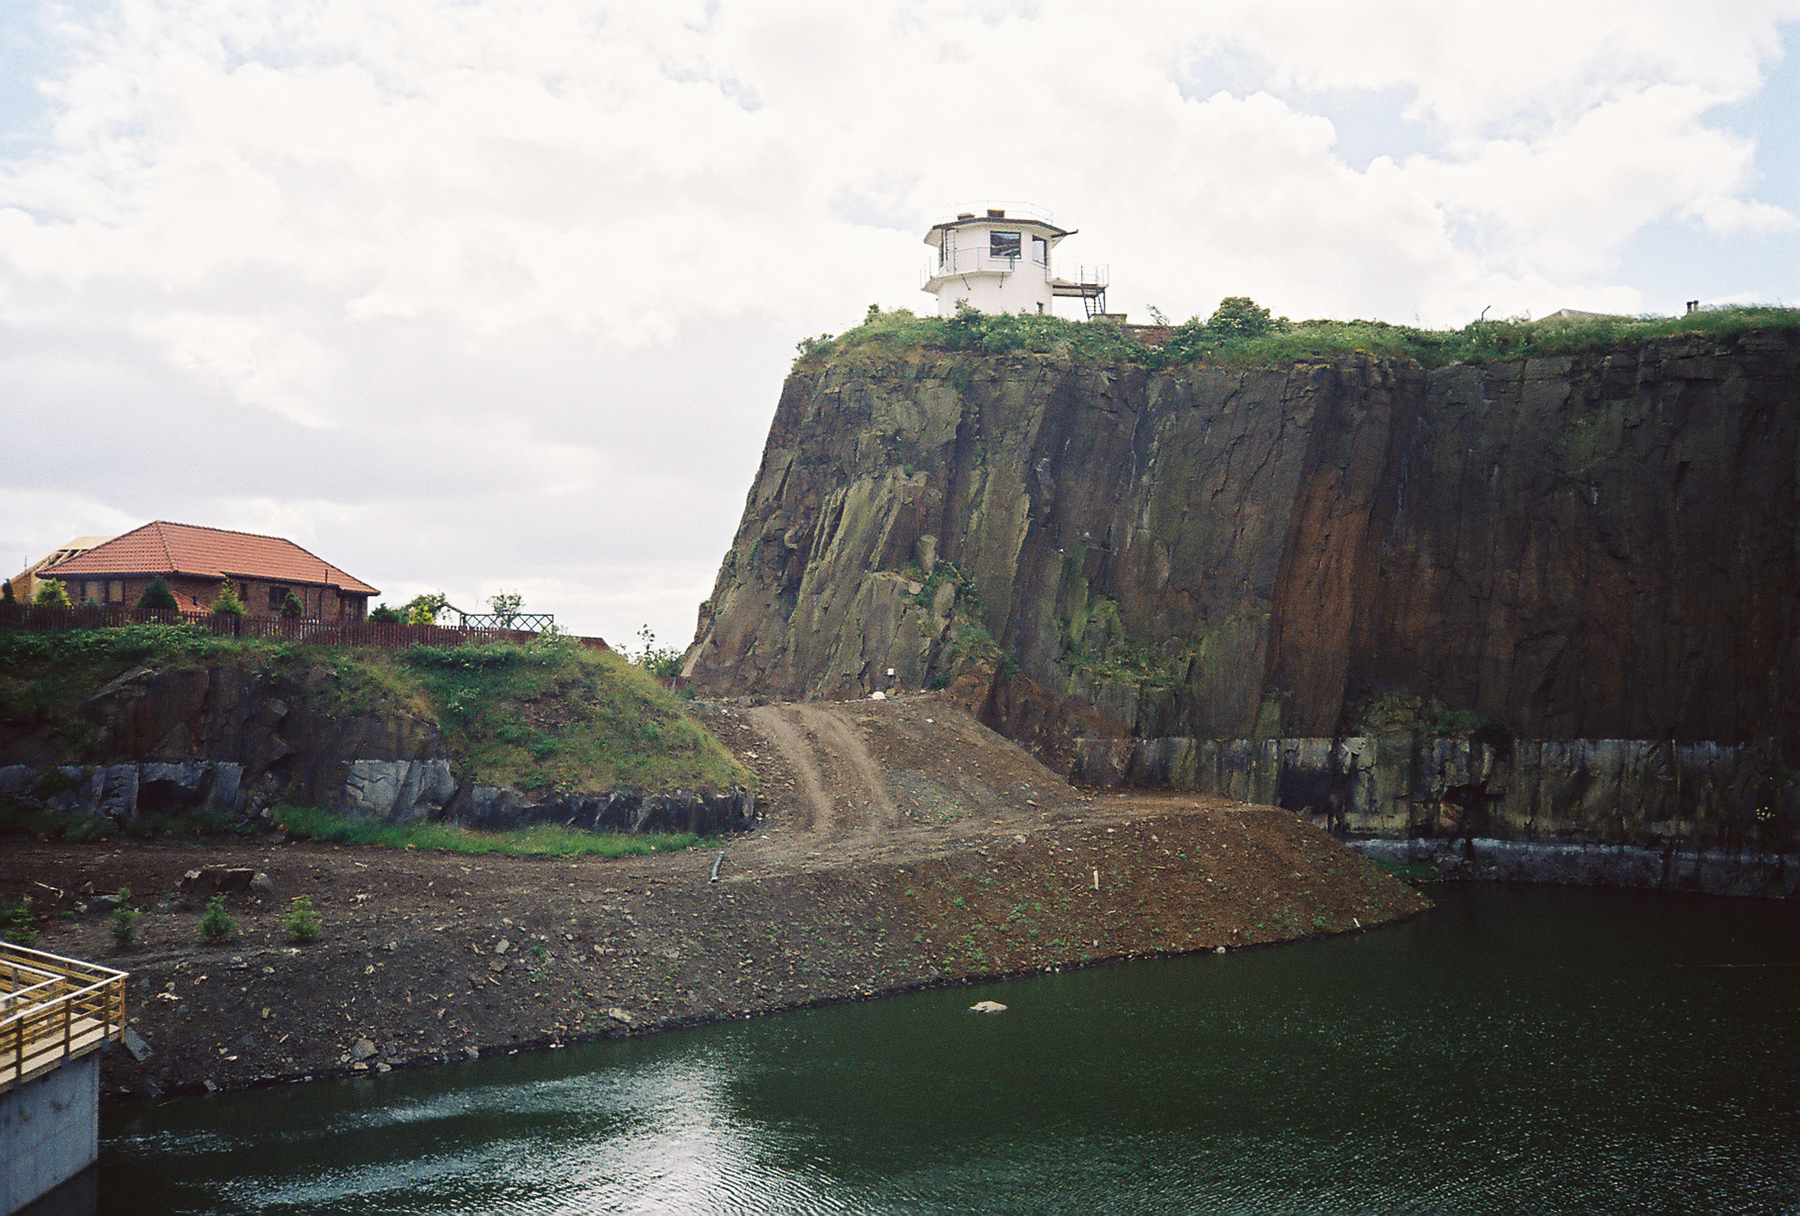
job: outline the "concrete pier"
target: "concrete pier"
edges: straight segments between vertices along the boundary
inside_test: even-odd
[[[9,1216],[86,1168],[98,1158],[99,1054],[91,1053],[25,1083],[0,1096],[0,1178],[0,1216]]]

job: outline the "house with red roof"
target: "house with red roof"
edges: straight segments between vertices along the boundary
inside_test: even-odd
[[[132,606],[154,578],[163,577],[183,610],[207,610],[229,580],[251,616],[277,616],[290,591],[300,600],[307,619],[330,621],[361,621],[377,589],[353,577],[287,539],[158,520],[40,569],[37,578],[63,581],[71,602]]]

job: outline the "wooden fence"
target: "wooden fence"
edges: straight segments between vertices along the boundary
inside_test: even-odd
[[[124,1023],[124,983],[127,973],[0,941],[0,1092],[4,1092],[120,1036]]]
[[[205,612],[151,611],[120,607],[55,607],[0,603],[0,628],[41,632],[62,632],[149,623],[192,625],[214,635],[337,646],[407,647],[417,645],[444,647],[500,642],[529,642],[540,634],[527,630],[472,626],[452,628],[433,625],[389,624],[371,621],[335,622],[277,617],[243,616]],[[575,640],[588,648],[609,649],[603,639],[582,637]]]

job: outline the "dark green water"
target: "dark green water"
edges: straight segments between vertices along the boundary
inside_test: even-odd
[[[1437,912],[1408,925],[1347,939],[1247,953],[1127,965],[801,1013],[689,1032],[387,1076],[117,1109],[102,1120],[101,1212],[510,1213],[666,1212],[1789,1213],[1800,1211],[1800,910],[1771,903],[1548,888],[1445,889]],[[984,997],[1012,1007],[994,1018],[965,1012]]]

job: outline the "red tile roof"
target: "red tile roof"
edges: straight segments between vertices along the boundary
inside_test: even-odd
[[[38,572],[45,577],[157,574],[181,574],[215,578],[247,578],[328,586],[355,593],[377,594],[377,589],[349,575],[286,539],[157,520]]]

